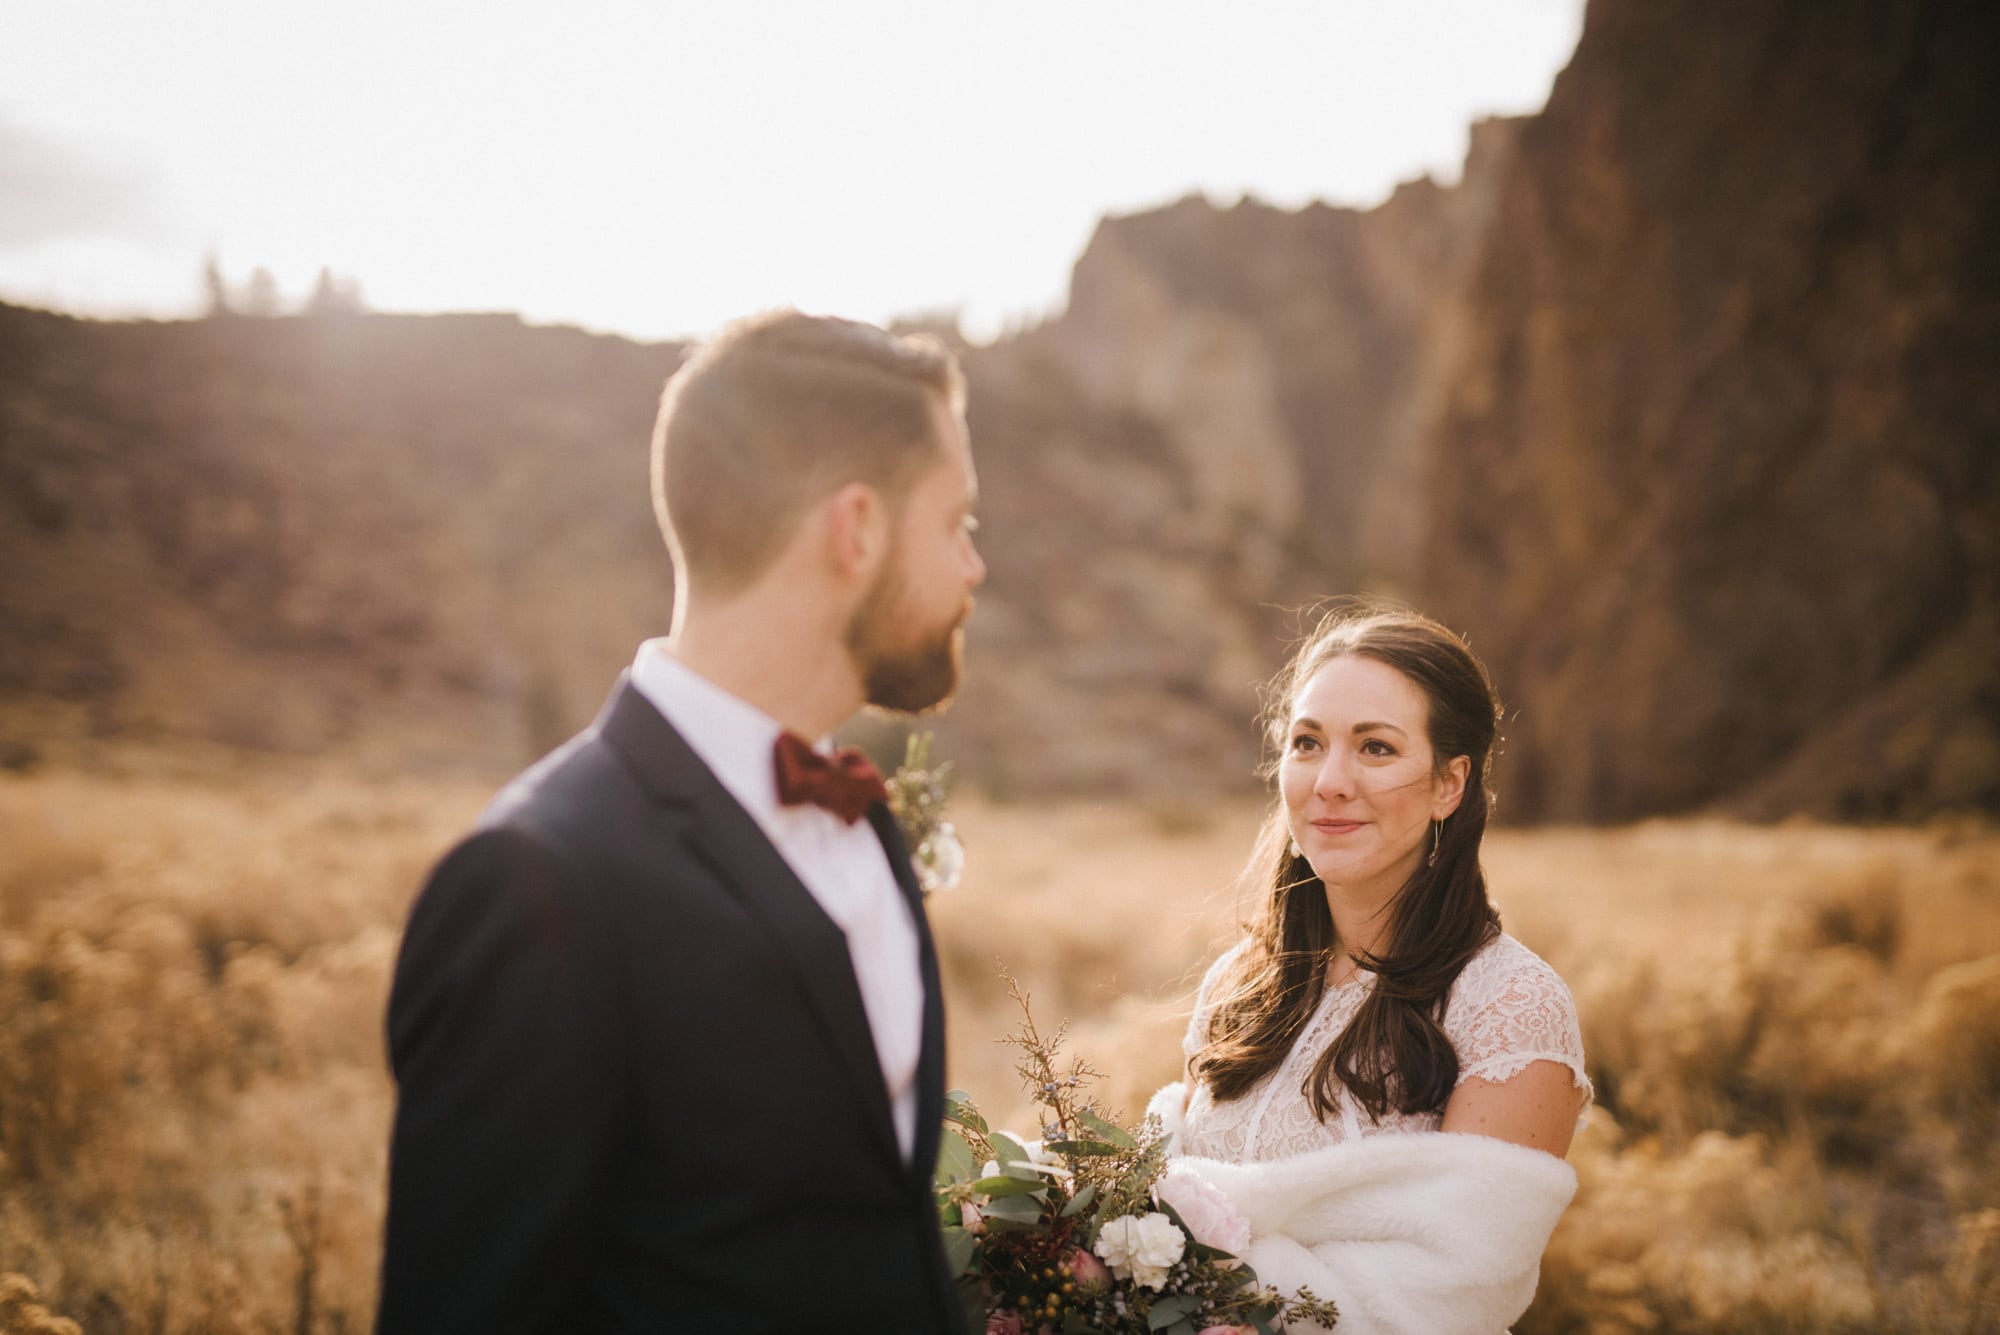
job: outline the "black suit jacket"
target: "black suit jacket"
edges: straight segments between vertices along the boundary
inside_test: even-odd
[[[925,993],[915,1158],[901,1161],[880,1068],[844,938],[747,814],[650,703],[623,677],[596,724],[516,780],[433,872],[412,910],[394,979],[387,1029],[398,1086],[378,1330],[383,1335],[450,1335],[454,1332],[959,1331],[963,1324],[946,1270],[930,1189],[942,1104],[943,1018],[935,954],[901,835],[883,804],[870,813],[918,925]]]

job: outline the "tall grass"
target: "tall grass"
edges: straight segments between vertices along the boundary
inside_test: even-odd
[[[432,855],[477,806],[477,793],[428,787],[363,787],[274,774],[222,786],[58,776],[0,783],[0,1266],[34,1280],[49,1305],[77,1318],[92,1334],[366,1330],[370,1320],[389,1097],[379,1039],[386,979],[407,897]]]
[[[2000,1320],[2000,836],[1978,827],[1872,831],[1674,821],[1613,831],[1496,832],[1486,858],[1507,926],[1564,972],[1577,995],[1599,1103],[1571,1155],[1584,1185],[1547,1254],[1541,1295],[1518,1332],[1976,1331]],[[423,871],[486,797],[473,786],[393,784],[266,771],[200,782],[65,775],[0,778],[0,1313],[0,1330],[60,1329],[58,1312],[94,1335],[365,1331],[371,1316],[390,1090],[380,1052],[381,1012],[400,922]],[[1247,910],[1231,887],[1260,813],[1249,805],[1008,807],[956,802],[971,859],[964,888],[933,902],[951,1004],[952,1077],[1003,1123],[1033,1125],[1000,1037],[1014,1021],[998,968],[1018,975],[1046,1023],[1069,1018],[1070,1048],[1107,1072],[1103,1096],[1128,1115],[1179,1068],[1179,1038],[1198,975]]]

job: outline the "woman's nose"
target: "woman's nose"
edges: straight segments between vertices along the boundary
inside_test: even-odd
[[[1315,777],[1314,792],[1324,798],[1349,796],[1352,790],[1352,778],[1351,767],[1345,754],[1337,750],[1329,749]]]

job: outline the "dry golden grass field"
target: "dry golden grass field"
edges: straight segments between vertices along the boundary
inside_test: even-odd
[[[1547,1254],[1540,1297],[1518,1332],[1969,1332],[2000,1329],[2000,834],[1978,825],[1871,831],[1686,821],[1610,830],[1499,831],[1486,863],[1508,928],[1562,970],[1577,996],[1600,1105],[1571,1153],[1584,1185]],[[425,868],[484,802],[482,788],[263,770],[232,779],[48,774],[0,779],[0,1277],[0,1332],[66,1330],[57,1313],[96,1335],[363,1331],[369,1328],[390,1099],[379,1024],[400,921]],[[1201,967],[1230,938],[1240,910],[1232,885],[1260,813],[1254,805],[990,806],[965,798],[954,806],[971,858],[964,886],[933,905],[951,998],[952,1078],[1003,1124],[1031,1125],[1001,1037],[1016,1018],[997,970],[1019,976],[1044,1027],[1069,1019],[1069,1049],[1105,1071],[1104,1100],[1129,1116],[1178,1068],[1178,1039]]]

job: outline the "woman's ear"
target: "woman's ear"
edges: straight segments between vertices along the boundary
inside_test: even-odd
[[[1469,757],[1460,755],[1448,761],[1438,779],[1434,803],[1432,820],[1443,820],[1457,810],[1463,798],[1470,767]]]
[[[871,580],[887,552],[890,538],[887,509],[878,493],[865,483],[853,482],[838,489],[825,503],[828,550],[830,561],[844,576],[864,582]]]

